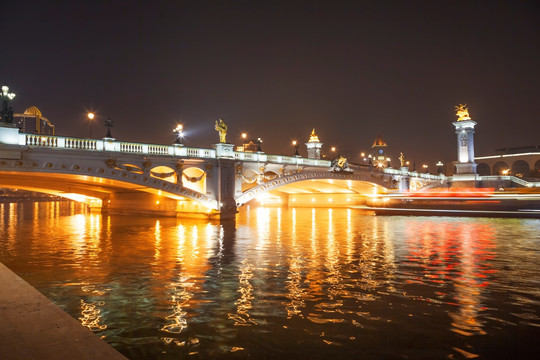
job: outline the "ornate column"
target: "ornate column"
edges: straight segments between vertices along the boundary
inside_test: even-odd
[[[455,107],[458,118],[457,121],[453,122],[457,137],[457,148],[458,156],[456,166],[456,172],[453,177],[453,182],[459,181],[458,186],[475,186],[475,182],[477,179],[476,169],[477,165],[474,160],[474,127],[477,123],[470,118],[467,106],[465,105],[461,104]]]
[[[323,143],[320,142],[318,136],[315,132],[315,129],[313,129],[309,139],[307,143],[304,144],[307,146],[308,158],[313,159],[320,159],[321,157],[320,153]]]

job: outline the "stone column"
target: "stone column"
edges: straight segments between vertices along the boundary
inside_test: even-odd
[[[457,146],[458,160],[456,164],[456,171],[452,178],[453,178],[452,187],[476,187],[477,176],[476,169],[477,165],[474,160],[474,127],[477,123],[475,121],[468,119],[470,120],[453,121],[457,137]]]
[[[219,210],[214,217],[221,219],[234,219],[235,215],[237,212],[235,196],[236,188],[236,172],[233,145],[234,144],[220,143],[215,145],[217,161],[217,167],[213,172],[213,180],[214,194],[219,206]]]

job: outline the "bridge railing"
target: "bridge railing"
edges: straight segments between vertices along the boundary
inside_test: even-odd
[[[113,139],[90,139],[49,135],[43,135],[19,133],[19,144],[34,147],[38,147],[64,149],[71,149],[91,151],[108,151],[132,154],[141,154],[170,156],[203,158],[216,159],[216,149],[197,148],[174,145],[147,144],[141,143],[117,141]],[[328,160],[318,159],[311,159],[294,156],[275,155],[262,153],[238,152],[234,151],[234,158],[242,161],[265,162],[275,163],[287,165],[296,165],[320,167],[330,167],[332,163]]]
[[[255,153],[251,152],[239,152],[235,151],[234,154],[235,159],[243,161],[260,162],[279,163],[277,164],[292,165],[312,166],[321,167],[330,167],[332,162],[328,160],[318,159],[312,159],[293,156],[277,155],[267,154],[260,152]]]
[[[540,182],[532,182],[526,181],[517,177],[513,176],[505,175],[507,176],[499,175],[496,175],[492,176],[480,176],[481,181],[493,181],[502,180],[514,182],[523,186],[526,187],[532,188],[533,187],[540,187]]]
[[[443,180],[447,177],[443,174],[436,175],[434,174],[425,173],[421,173],[414,171],[410,172],[412,171],[397,169],[386,168],[382,170],[385,173],[395,175],[401,175],[406,176],[426,179],[431,180]]]

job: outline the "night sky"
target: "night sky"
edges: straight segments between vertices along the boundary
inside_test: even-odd
[[[313,127],[328,150],[333,145],[352,162],[358,162],[360,151],[369,149],[379,131],[387,143],[394,167],[400,152],[416,163],[456,160],[455,104],[468,103],[472,119],[478,122],[475,135],[476,156],[492,154],[496,148],[540,144],[540,9],[537,1],[200,1],[0,1],[0,29],[3,41],[0,56],[0,82],[18,95],[12,105],[17,113],[35,105],[56,125],[57,135],[88,137],[89,125],[85,112],[92,109],[98,115],[92,131],[95,138],[105,136],[103,121],[110,116],[115,123],[112,133],[118,140],[170,144],[175,140],[172,130],[179,121],[185,125],[187,146],[209,147],[219,139],[213,122],[221,116],[229,126],[228,142],[239,144],[244,130],[250,138],[262,137],[265,153],[292,154],[291,139],[306,142]]]

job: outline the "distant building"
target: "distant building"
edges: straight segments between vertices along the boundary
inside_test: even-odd
[[[14,118],[17,118],[16,125],[22,132],[27,133],[33,133],[45,135],[55,135],[55,126],[46,118],[42,114],[40,110],[37,107],[33,106],[27,109],[21,114],[14,114]]]
[[[540,145],[532,146],[505,148],[495,149],[496,155],[484,156],[476,157],[475,160],[478,164],[477,169],[477,173],[484,176],[491,175],[510,175],[527,178],[527,177],[540,178]]]
[[[382,138],[381,134],[379,132],[372,146],[372,153],[373,151],[372,158],[373,166],[380,167],[389,167],[389,159],[386,151],[388,146]]]
[[[246,143],[241,146],[237,146],[236,151],[243,152],[258,152],[259,150],[259,145],[258,140],[256,143],[254,140],[250,140],[250,141]]]

